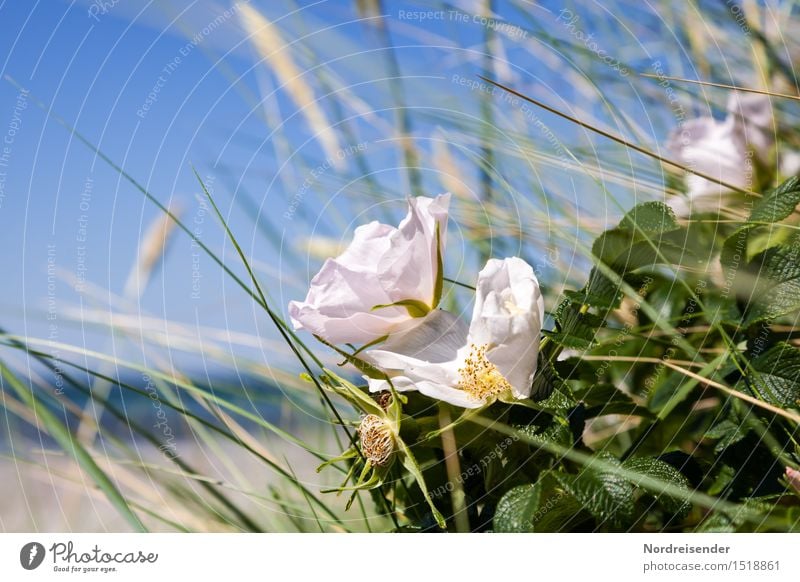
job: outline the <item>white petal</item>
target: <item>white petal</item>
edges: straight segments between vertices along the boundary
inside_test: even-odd
[[[393,377],[390,385],[389,381],[382,379],[371,378],[367,376],[363,376],[367,380],[369,392],[376,393],[386,391],[390,391],[392,386],[394,387],[397,392],[411,391],[416,389],[413,381],[403,376],[397,376]]]
[[[459,362],[455,359],[443,362],[433,362],[382,349],[373,349],[361,353],[360,357],[365,361],[375,366],[391,377],[404,376],[415,382],[424,380],[453,386],[457,385],[459,378],[458,372]]]
[[[448,209],[451,194],[443,194],[434,199],[422,197],[409,199],[409,213],[400,224],[396,232],[392,234],[390,247],[382,256],[377,266],[378,277],[393,302],[409,299],[414,299],[431,306],[434,298],[434,289],[438,274],[437,253],[442,252],[446,234]],[[437,227],[440,234],[437,240]]]
[[[775,143],[775,124],[771,102],[769,96],[735,92],[730,95],[727,108],[728,114],[722,123],[708,116],[687,121],[671,133],[667,146],[671,156],[693,170],[711,176],[738,188],[753,189],[757,178],[754,161],[768,162]],[[689,201],[677,201],[671,204],[679,216],[686,216],[695,212],[718,212],[724,208],[735,210],[742,207],[742,200],[728,188],[710,180],[688,173],[686,180]]]
[[[727,108],[729,113],[729,117],[733,120],[735,132],[739,135],[746,148],[750,150],[763,162],[767,161],[775,140],[776,126],[770,96],[761,94],[732,92],[729,97]]]
[[[782,151],[779,156],[779,163],[780,173],[784,176],[793,176],[800,172],[800,153],[793,151]]]
[[[522,259],[516,257],[503,260],[491,259],[479,274],[472,320],[469,332],[469,342],[477,346],[487,345],[487,359],[494,364],[511,385],[514,396],[520,399],[529,396],[536,368],[544,309],[544,304],[539,285],[532,268]]]
[[[413,380],[405,376],[397,376],[391,378],[391,384],[386,380],[380,379],[366,378],[369,386],[369,391],[374,393],[391,390],[392,385],[397,392],[417,391],[428,397],[446,402],[452,405],[464,408],[477,408],[483,405],[483,402],[473,399],[461,390],[444,384],[423,380]]]
[[[748,176],[748,162],[746,158],[746,142],[734,119],[730,116],[723,122],[719,122],[709,116],[685,122],[681,128],[672,133],[667,146],[673,158],[693,170],[718,179],[728,184],[742,188],[747,186]],[[719,210],[721,206],[726,206],[723,196],[731,190],[717,183],[693,174],[687,174],[687,189],[690,199],[685,212]],[[675,211],[680,215],[685,215],[678,204]]]
[[[438,269],[435,259],[431,265],[431,253],[437,250],[436,225],[440,228],[439,242],[443,247],[449,195],[442,195],[435,199],[419,197],[409,200],[409,212],[398,228],[374,222],[357,228],[352,242],[339,257],[326,260],[321,270],[312,280],[306,300],[289,302],[289,314],[295,329],[305,329],[332,343],[366,344],[385,336],[412,328],[419,323],[404,307],[373,308],[379,305],[389,305],[408,299],[431,303]]]
[[[444,310],[437,309],[428,314],[419,324],[409,331],[396,334],[381,345],[380,350],[412,357],[416,359],[434,363],[449,361],[455,359],[457,351],[467,344],[468,327],[458,316]],[[378,350],[369,350],[366,354]]]
[[[416,390],[429,397],[446,402],[452,405],[464,408],[477,408],[483,406],[484,402],[471,397],[465,392],[455,387],[435,382],[427,381],[420,381],[415,384]]]

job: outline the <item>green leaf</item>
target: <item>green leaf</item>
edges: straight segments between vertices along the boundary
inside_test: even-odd
[[[750,222],[765,222],[774,223],[782,220],[791,215],[797,205],[800,204],[800,177],[795,176],[788,179],[780,185],[765,194],[756,204],[748,220]]]
[[[544,532],[563,531],[580,515],[583,509],[576,499],[561,488],[551,472],[544,472],[536,483],[517,486],[506,492],[497,505],[493,522],[494,530],[500,533],[526,533],[538,531]]]
[[[565,491],[577,500],[583,508],[597,520],[599,526],[606,525],[614,529],[625,528],[633,522],[635,509],[633,502],[633,485],[617,474],[601,472],[597,473],[585,470],[577,475],[556,473],[553,474]]]
[[[604,275],[595,268],[592,268],[587,282],[583,289],[579,291],[565,291],[565,296],[572,302],[576,304],[585,304],[590,305],[604,309],[613,309],[619,306],[623,296],[620,286]]]
[[[517,486],[505,493],[498,503],[493,522],[494,530],[501,533],[526,533],[534,531],[533,517],[538,508],[541,494],[541,485],[537,483]]]
[[[753,259],[747,271],[752,277],[750,286],[744,279],[744,287],[736,290],[751,301],[746,310],[744,321],[745,327],[764,320],[774,319],[800,309],[800,257],[800,237],[793,237],[787,244],[768,249]],[[740,282],[745,277],[739,277]]]
[[[670,464],[655,458],[633,458],[623,463],[623,467],[640,474],[673,484],[684,489],[689,493],[690,487],[688,479]],[[670,513],[676,515],[681,519],[687,516],[691,508],[691,504],[684,500],[672,496],[655,494],[649,494],[648,497],[653,496],[657,503]],[[637,481],[632,480],[635,486]]]
[[[751,360],[750,364],[755,373],[751,373],[749,377],[757,394],[767,402],[776,406],[782,407],[795,406],[800,396],[800,351],[787,343],[778,343],[767,351]]]
[[[537,371],[533,380],[530,398],[536,402],[541,402],[551,397],[556,389],[563,392],[564,384],[551,362],[539,352],[538,358]]]
[[[619,390],[615,386],[605,383],[596,383],[580,391],[575,391],[575,396],[584,402],[587,408],[585,417],[590,418],[611,414],[620,414],[640,416],[648,418],[654,418],[654,414],[650,410],[635,403],[629,395]]]
[[[697,260],[687,244],[689,232],[679,226],[671,209],[661,202],[647,202],[636,206],[622,218],[618,226],[603,233],[593,243],[592,252],[598,260],[623,277],[645,267],[665,263],[683,263],[689,259]],[[565,292],[566,296],[574,303],[586,304],[610,310],[619,306],[622,296],[619,285],[594,268],[591,272],[587,283],[581,291]]]
[[[716,454],[720,454],[728,447],[740,441],[745,438],[751,429],[751,425],[744,420],[738,413],[736,407],[730,407],[729,414],[717,422],[705,432],[704,437],[710,439],[717,440],[714,450]]]
[[[724,243],[721,259],[723,265],[736,270],[740,261],[749,257],[748,251],[749,239],[751,232],[763,223],[773,224],[781,221],[789,217],[800,202],[800,178],[796,176],[790,178],[780,185],[764,194],[762,198],[756,202],[746,223],[733,232]]]
[[[676,229],[678,226],[674,213],[670,207],[661,202],[654,201],[639,204],[629,211],[621,220],[619,227],[631,230],[640,230],[646,233],[656,233]]]
[[[658,248],[659,238],[665,233],[679,229],[674,213],[669,207],[660,202],[647,202],[636,206],[624,216],[618,226],[601,234],[592,246],[593,254],[611,268],[624,272],[634,270],[656,260],[654,246]]]
[[[522,434],[543,441],[557,444],[561,446],[570,447],[574,445],[574,439],[568,423],[555,420],[543,427],[530,424],[526,425],[518,424],[513,427]]]
[[[583,350],[590,348],[594,343],[594,339],[598,329],[605,326],[605,321],[600,317],[594,314],[586,312],[581,312],[579,308],[569,300],[561,303],[555,315],[557,327],[556,331],[545,331],[544,333],[560,346],[567,348]]]
[[[544,472],[536,483],[517,487],[509,491],[501,500],[497,507],[494,524],[496,531],[511,532],[556,531],[575,518],[580,511],[585,511],[595,519],[599,528],[621,529],[629,527],[636,521],[635,493],[638,485],[637,474],[685,489],[689,494],[689,483],[683,475],[670,465],[657,459],[647,458],[635,458],[620,466],[625,469],[625,477],[612,472],[596,472],[585,470],[578,474]],[[685,500],[666,495],[648,492],[641,499],[653,499],[668,512],[683,518],[691,508]]]

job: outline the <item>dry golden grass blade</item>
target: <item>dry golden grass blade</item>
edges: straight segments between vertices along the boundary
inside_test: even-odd
[[[282,86],[304,116],[328,159],[336,166],[341,166],[342,162],[336,154],[340,149],[337,136],[318,103],[313,90],[303,78],[304,72],[293,60],[290,53],[290,45],[285,42],[276,26],[258,11],[248,4],[242,4],[240,11],[240,19],[248,34],[251,42],[261,57],[272,69]]]
[[[142,236],[135,263],[129,274],[124,287],[124,297],[129,300],[134,300],[140,297],[147,285],[153,272],[164,256],[168,245],[176,228],[176,224],[167,214],[159,214],[151,223]],[[171,207],[170,211],[179,218],[182,213],[179,207]]]
[[[721,88],[743,92],[753,93],[795,100],[800,100],[800,96],[783,93],[774,92],[767,90],[756,89],[733,85],[706,81],[687,79],[686,78],[658,75],[647,73],[639,73],[640,76],[649,78],[662,79],[691,84]]]
[[[694,362],[667,360],[658,358],[641,357],[611,356],[582,356],[582,359],[591,360],[605,360],[652,363],[662,364],[669,368],[687,376],[703,384],[717,389],[733,397],[738,398],[753,405],[769,411],[777,415],[782,416],[796,423],[800,424],[800,416],[760,400],[747,394],[731,388],[713,380],[704,377],[696,373],[682,367],[678,364],[698,366]]]
[[[660,155],[619,136],[576,118],[531,97],[498,82],[481,75],[476,75],[482,80],[549,112],[633,150],[656,160],[663,164],[671,166],[705,179],[733,191],[761,198],[761,194],[728,183],[701,172],[695,170],[685,165]]]
[[[475,195],[470,188],[466,180],[463,178],[464,172],[460,170],[450,150],[450,146],[447,136],[438,129],[434,135],[432,141],[432,158],[433,164],[437,171],[437,177],[444,190],[451,193],[457,198],[461,200],[469,200],[473,199]]]
[[[739,391],[735,390],[715,381],[705,378],[695,373],[680,367],[665,360],[663,364],[670,368],[696,380],[701,383],[717,389],[731,396],[738,398],[751,404],[769,411],[773,413],[784,417],[796,423],[800,424],[800,416],[784,410]]]
[[[689,367],[696,367],[701,368],[705,366],[705,364],[684,360],[664,360],[660,358],[647,357],[617,356],[597,355],[599,356],[583,355],[581,359],[589,361],[614,361],[625,362],[648,363],[653,363],[658,364],[664,362],[669,362],[676,365],[681,365]]]

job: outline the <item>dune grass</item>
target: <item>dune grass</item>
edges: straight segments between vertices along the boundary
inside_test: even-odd
[[[424,521],[424,503],[412,504],[414,480],[398,478],[371,492],[357,492],[349,510],[347,496],[321,492],[347,481],[354,467],[337,461],[318,474],[315,468],[357,444],[358,411],[325,388],[322,376],[342,362],[338,354],[294,332],[278,299],[301,297],[312,269],[338,237],[361,212],[378,219],[396,214],[389,201],[448,190],[454,194],[453,229],[443,303],[456,313],[468,308],[470,287],[482,261],[491,256],[519,254],[533,263],[544,289],[547,313],[555,314],[566,290],[582,288],[593,265],[650,319],[626,329],[623,310],[613,314],[585,358],[606,364],[635,404],[652,409],[653,419],[614,413],[587,423],[585,438],[599,452],[622,458],[660,428],[701,448],[704,436],[690,422],[711,424],[725,407],[736,407],[752,423],[760,441],[785,465],[795,465],[797,409],[776,407],[729,384],[730,364],[746,377],[750,368],[734,330],[714,317],[700,333],[715,337],[714,352],[687,338],[680,316],[664,317],[662,299],[651,300],[592,255],[592,240],[638,202],[682,196],[684,172],[703,174],[668,157],[661,144],[678,122],[659,80],[668,82],[687,112],[721,105],[732,87],[772,95],[782,125],[796,126],[796,83],[789,60],[797,49],[791,34],[766,26],[768,19],[749,2],[745,10],[753,36],[746,38],[725,8],[663,2],[646,19],[660,31],[639,42],[636,35],[647,33],[635,16],[645,9],[631,2],[575,7],[580,30],[593,30],[631,75],[619,76],[559,20],[559,12],[512,1],[500,19],[525,34],[522,43],[489,28],[479,29],[478,43],[394,21],[393,4],[359,2],[349,14],[373,40],[343,38],[336,26],[318,26],[246,6],[241,17],[262,96],[252,107],[264,121],[264,139],[284,164],[268,186],[280,191],[287,204],[315,167],[334,161],[305,194],[291,228],[310,233],[304,245],[241,183],[238,166],[207,164],[227,179],[230,199],[211,193],[195,167],[199,196],[208,203],[234,256],[198,237],[156,187],[151,190],[43,101],[31,100],[162,213],[162,228],[144,244],[131,271],[131,287],[145,285],[157,262],[169,260],[168,238],[187,237],[236,285],[230,301],[249,301],[271,328],[267,336],[147,318],[132,291],[121,302],[74,314],[73,325],[96,325],[140,349],[145,361],[3,330],[2,344],[0,396],[13,446],[9,459],[19,477],[48,480],[56,506],[74,489],[98,506],[98,526],[114,511],[113,529],[196,531],[386,531],[417,527]],[[785,509],[786,500],[734,500],[626,469],[608,459],[529,434],[496,418],[477,415],[470,424],[518,438],[533,449],[553,456],[555,466],[574,466],[587,473],[618,472],[649,493],[691,504],[694,512],[677,528],[700,531],[715,515],[753,530],[785,531],[795,528],[800,514]],[[231,373],[262,377],[279,391],[270,399],[236,384],[228,390],[176,369],[164,350],[192,354]],[[157,402],[182,436],[175,456],[164,434],[126,410],[126,402]],[[648,344],[638,353],[609,354],[621,329],[636,339],[675,338],[685,358],[664,358]],[[356,60],[321,61],[315,51],[321,34],[327,43],[351,43],[368,53],[372,68],[362,73]],[[238,210],[250,217],[259,244],[280,250],[282,268],[276,273],[228,220]],[[407,64],[420,51],[448,55],[480,90],[472,91],[450,80],[447,65],[425,68]],[[655,403],[640,388],[642,373],[664,363],[662,383],[680,386],[670,401]],[[683,269],[668,267],[658,274],[675,279],[674,290],[696,304],[698,318],[712,313]],[[470,529],[463,490],[452,498],[452,530]],[[268,366],[237,347],[265,347],[286,364]],[[47,378],[57,375],[71,387],[69,392],[54,398]],[[356,150],[339,160],[342,147],[368,141],[381,155]],[[287,402],[294,404],[277,423],[264,417],[264,407],[282,408]],[[652,75],[652,61],[669,62],[671,75]],[[294,113],[285,119],[274,101],[288,98]],[[549,87],[555,73],[562,75],[570,90]],[[495,2],[484,2],[481,14],[498,16]],[[311,136],[299,143],[287,133],[298,128]],[[761,192],[730,185],[730,189],[760,198]],[[790,337],[796,330],[795,320],[781,320]],[[659,240],[641,232],[658,255]],[[679,55],[667,31],[681,38]],[[621,29],[630,33],[625,42],[614,40]],[[147,388],[126,378],[148,378]],[[431,3],[431,9],[450,9],[449,4]],[[724,215],[711,226],[724,229]],[[57,527],[70,527],[67,514]]]

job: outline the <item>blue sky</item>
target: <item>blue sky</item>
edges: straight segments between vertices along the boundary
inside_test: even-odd
[[[383,199],[359,197],[366,183],[356,155],[347,154],[343,168],[326,168],[307,193],[303,188],[304,178],[327,157],[286,92],[270,93],[277,83],[248,43],[236,10],[229,3],[182,0],[143,2],[91,2],[6,2],[0,5],[2,72],[30,92],[22,95],[10,81],[0,82],[0,139],[10,136],[0,209],[2,239],[0,304],[4,325],[15,331],[41,337],[49,334],[48,310],[56,309],[60,340],[103,347],[107,339],[91,340],[92,330],[71,324],[70,308],[106,310],[110,293],[121,295],[141,238],[160,212],[141,193],[34,103],[67,121],[166,205],[173,205],[187,224],[240,273],[235,254],[212,217],[198,202],[200,191],[191,166],[204,176],[248,255],[262,267],[268,293],[279,308],[300,295],[320,261],[304,252],[303,240],[315,233],[346,241],[355,225],[376,218],[397,220],[409,187],[401,156],[380,127],[396,123],[390,69],[378,30],[362,22],[353,2],[252,2],[279,26],[286,41],[298,40],[293,56],[305,70],[324,63],[325,80],[334,91],[345,86],[369,113],[352,120],[353,141],[340,137],[340,148],[368,147],[367,159]],[[483,66],[479,49],[487,29],[479,23],[447,15],[420,20],[419,11],[442,14],[453,6],[439,3],[388,2],[383,9],[404,79],[406,105],[414,112],[414,130],[428,137],[439,124],[442,109],[468,117],[480,112],[480,95],[452,81],[457,76],[473,79]],[[242,292],[205,256],[199,258],[186,235],[177,235],[140,301],[143,312],[177,321],[269,334],[269,326]],[[501,37],[504,62],[494,73],[550,92],[550,102],[562,105],[582,96],[558,66],[540,64],[507,32]],[[643,31],[627,28],[610,16],[604,20],[584,18],[580,23],[634,64],[656,55],[636,38]],[[558,35],[558,7],[550,3],[524,10],[499,3],[498,16],[527,30],[547,30]],[[474,275],[455,226],[451,252],[466,277]],[[69,278],[78,274],[101,291],[97,297],[76,294]],[[618,97],[637,103],[637,93],[624,94],[627,81],[604,68],[597,82],[609,77],[623,89]],[[631,15],[625,26],[667,26],[661,18]],[[423,171],[423,187],[432,194],[442,190],[435,172]],[[337,114],[333,98],[321,98],[323,110],[333,119]],[[668,126],[661,117],[649,130],[660,140]],[[284,215],[300,191],[298,213],[288,220]],[[58,281],[48,287],[48,258],[58,272]],[[326,90],[317,75],[312,86],[320,95]],[[552,129],[566,131],[566,124],[550,119]],[[275,114],[285,122],[277,128],[268,117]],[[472,168],[464,180],[474,180],[478,170]],[[430,143],[420,142],[425,157]]]

